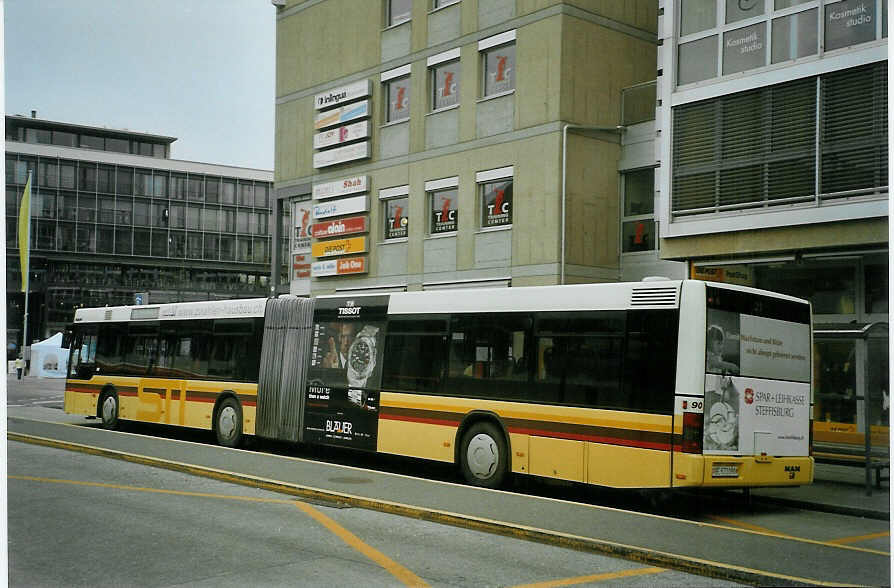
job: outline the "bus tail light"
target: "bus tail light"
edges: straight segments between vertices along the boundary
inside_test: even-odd
[[[683,416],[682,452],[687,453],[702,453],[703,424],[703,413],[685,412]]]

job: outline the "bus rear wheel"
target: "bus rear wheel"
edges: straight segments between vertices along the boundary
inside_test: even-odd
[[[508,469],[508,451],[507,444],[502,433],[498,427],[491,422],[483,421],[472,424],[463,435],[460,450],[460,465],[463,475],[468,483],[475,486],[490,488],[499,488],[505,480]]]
[[[109,430],[115,430],[118,426],[119,407],[117,394],[113,392],[107,392],[102,398],[100,405],[100,415],[103,428]]]
[[[222,401],[218,408],[214,424],[214,428],[218,443],[222,446],[227,447],[237,447],[241,444],[242,436],[242,412],[241,407],[237,400],[230,396]]]

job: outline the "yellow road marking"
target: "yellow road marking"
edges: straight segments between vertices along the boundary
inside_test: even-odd
[[[610,580],[627,577],[661,573],[667,571],[666,569],[657,567],[651,567],[647,568],[640,568],[616,572],[574,577],[538,583],[519,585],[513,588],[550,588]]]
[[[365,543],[352,533],[318,510],[303,502],[295,502],[296,506],[329,530],[348,545],[361,553],[371,560],[379,565],[398,579],[406,586],[429,586],[426,582],[412,572],[369,545]]]
[[[709,519],[720,521],[740,527],[745,530],[754,533],[788,539],[806,543],[851,550],[885,556],[891,556],[890,552],[866,548],[851,546],[845,544],[873,538],[889,535],[887,532],[855,537],[849,537],[836,540],[826,541],[813,540],[786,534],[763,527],[751,524],[746,522],[713,515],[708,515]]]
[[[705,559],[556,531],[434,509],[425,509],[402,503],[370,498],[220,470],[81,444],[8,431],[7,436],[9,440],[52,447],[123,460],[267,490],[354,506],[387,513],[496,534],[502,536],[513,537],[636,561],[667,564],[665,567],[688,571],[696,569],[711,571],[715,577],[738,581],[742,581],[740,572],[750,576],[758,576],[822,586],[837,586],[837,583],[782,574]],[[691,525],[760,534],[753,531],[723,525],[623,510],[595,505],[586,505],[558,499],[543,498],[548,502],[573,504],[598,510],[611,511]],[[890,557],[890,553],[843,545],[836,545],[795,537],[780,537],[788,540],[852,550]],[[281,457],[288,461],[319,463],[312,460],[290,457]],[[357,471],[367,471],[362,468],[329,464],[333,467]],[[456,483],[431,481],[439,485],[464,487]],[[399,474],[386,474],[400,478],[414,478]],[[15,417],[24,421],[33,421],[23,417]],[[65,424],[69,427],[78,427],[73,424]]]
[[[284,504],[291,504],[295,505],[335,534],[350,546],[357,550],[403,582],[406,586],[429,586],[423,580],[408,570],[365,543],[331,519],[307,504],[296,500],[257,497],[253,497],[150,488],[106,483],[15,475],[9,475],[9,479],[61,484],[66,484],[161,494],[235,500],[261,503]]]
[[[738,520],[714,515],[707,515],[710,519],[722,522],[753,531],[766,535],[789,538],[792,538],[793,536],[783,533],[764,527]]]
[[[890,536],[890,532],[880,532],[866,535],[847,537],[828,541],[829,543],[838,545],[857,542],[878,538]]]

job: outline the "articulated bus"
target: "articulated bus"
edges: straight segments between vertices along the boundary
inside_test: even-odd
[[[811,432],[812,320],[808,301],[750,288],[707,281],[664,281],[457,291],[437,291],[306,298],[290,297],[83,309],[76,310],[65,400],[65,412],[98,417],[109,429],[126,420],[213,430],[220,445],[237,447],[246,435],[299,443],[329,445],[455,463],[470,484],[497,488],[513,473],[620,488],[741,487],[801,485],[812,482]]]

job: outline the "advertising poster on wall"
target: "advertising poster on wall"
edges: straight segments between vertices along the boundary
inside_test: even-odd
[[[295,203],[292,217],[295,223],[292,251],[294,253],[306,254],[311,252],[311,235],[310,230],[311,224],[312,204],[308,201]]]
[[[704,453],[711,454],[773,455],[778,456],[808,455],[810,397],[810,335],[809,324],[743,314],[732,311],[709,308],[707,317],[704,431]]]
[[[346,298],[318,299],[314,315],[311,357],[306,398],[304,437],[307,442],[372,450],[376,448],[382,356],[384,343],[383,330],[388,303],[387,295],[354,299]]]

